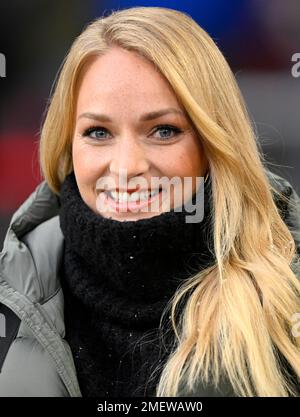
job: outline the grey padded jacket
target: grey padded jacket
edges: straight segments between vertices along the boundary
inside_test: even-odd
[[[44,180],[12,216],[0,256],[0,303],[18,316],[21,321],[17,331],[6,353],[0,375],[0,396],[27,397],[51,396],[56,397],[80,397],[81,395],[71,350],[65,339],[64,314],[64,302],[59,275],[63,252],[64,239],[59,224],[59,198],[50,189]],[[300,198],[287,180],[267,170],[271,184],[289,198],[289,202],[284,208],[284,218],[292,233],[300,253]],[[229,383],[224,382],[217,390],[210,386],[204,387],[200,384],[190,393],[180,392],[180,396],[235,396]],[[5,337],[1,335],[0,344],[4,341]],[[300,277],[300,271],[295,269],[296,274]]]

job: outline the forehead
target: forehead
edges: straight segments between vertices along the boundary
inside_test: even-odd
[[[95,57],[87,63],[81,75],[78,87],[78,95],[77,106],[80,107],[91,104],[97,104],[113,105],[114,103],[120,105],[120,101],[127,104],[135,102],[138,106],[149,101],[156,105],[178,105],[178,100],[173,90],[168,81],[156,68],[153,63],[140,56],[134,52],[115,47],[102,56]]]

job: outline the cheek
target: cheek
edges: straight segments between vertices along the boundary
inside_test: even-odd
[[[96,206],[95,185],[98,178],[102,175],[103,167],[101,163],[103,159],[99,157],[99,152],[94,148],[86,144],[79,143],[74,140],[72,148],[73,162],[73,166],[77,184],[82,198],[89,207],[95,212],[97,212]]]
[[[200,176],[203,169],[203,165],[202,156],[198,148],[191,149],[187,148],[182,148],[179,150],[174,150],[174,152],[170,152],[161,162],[161,166],[164,167],[163,170],[169,177],[173,176],[186,177],[191,177]]]
[[[95,148],[86,144],[81,144],[74,140],[72,150],[74,171],[78,182],[80,184],[83,186],[87,186],[95,182],[100,175],[103,168],[103,160]]]
[[[198,176],[203,176],[204,172],[206,172],[206,161],[205,154],[200,141],[199,138],[193,135],[188,143],[183,156],[182,157],[183,161],[182,162],[186,169],[186,173],[185,175],[193,177]]]

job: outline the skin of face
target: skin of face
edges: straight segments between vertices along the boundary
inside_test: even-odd
[[[167,210],[162,200],[156,210],[119,211],[112,209],[103,198],[99,199],[100,191],[97,186],[99,179],[108,178],[114,182],[116,187],[121,188],[120,172],[126,172],[128,188],[141,180],[144,186],[139,189],[150,188],[152,177],[167,178],[179,177],[182,182],[185,177],[192,177],[192,193],[196,190],[195,176],[204,176],[207,170],[207,163],[198,133],[194,128],[186,112],[179,102],[167,79],[158,71],[152,63],[134,52],[115,46],[104,55],[92,58],[82,73],[78,88],[74,131],[72,139],[72,156],[74,172],[80,194],[85,203],[97,214],[120,221],[148,218]],[[178,110],[180,113],[171,112],[150,120],[140,120],[144,114],[170,108]],[[179,204],[175,197],[175,188],[170,187],[168,207],[175,207]],[[191,188],[183,187],[183,195],[185,199],[191,196]],[[105,114],[111,121],[100,120],[94,115]]]

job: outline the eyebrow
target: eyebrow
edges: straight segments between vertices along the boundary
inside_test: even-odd
[[[179,109],[173,108],[165,108],[167,109],[162,109],[157,111],[153,111],[142,115],[139,120],[142,122],[152,120],[160,117],[167,114],[172,113],[178,114],[184,117],[184,113]],[[81,114],[78,118],[78,119],[82,118],[86,118],[99,121],[102,122],[112,122],[113,120],[106,115],[104,114],[100,114],[88,112],[86,112]]]

